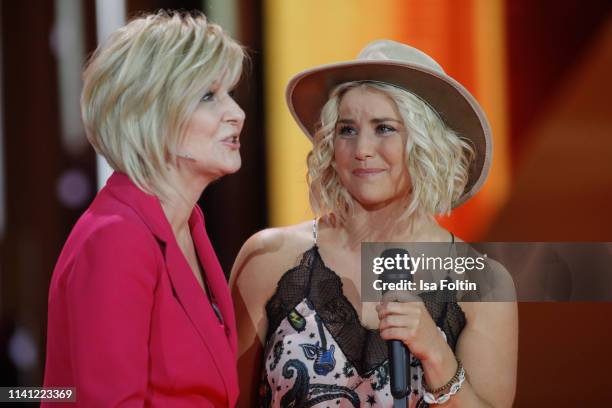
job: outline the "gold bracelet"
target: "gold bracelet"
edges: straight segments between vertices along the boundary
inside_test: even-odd
[[[454,375],[447,383],[442,386],[435,389],[430,389],[425,380],[423,376],[423,386],[426,391],[432,394],[435,394],[440,392],[448,388],[454,383],[458,382],[460,374],[463,370],[463,366],[460,360],[456,357],[455,356],[457,363],[457,369]]]

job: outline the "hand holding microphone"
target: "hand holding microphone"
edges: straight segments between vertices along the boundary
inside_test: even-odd
[[[376,307],[380,321],[379,328],[381,338],[388,340],[391,388],[391,392],[396,400],[405,398],[410,380],[410,352],[421,361],[433,358],[439,350],[449,349],[445,339],[435,323],[420,297],[405,291],[401,292],[390,292],[383,293],[383,302]],[[382,281],[390,283],[413,279],[411,272],[412,264],[406,269],[396,269],[386,270],[381,274]],[[394,248],[383,251],[381,257],[390,257],[394,258],[398,255],[402,258],[405,254],[410,259],[408,251]]]
[[[410,351],[415,357],[423,361],[434,357],[437,351],[448,346],[443,335],[436,325],[421,299],[417,295],[407,294],[402,294],[401,301],[385,301],[376,307],[380,321],[379,326],[381,338],[388,340],[400,340]],[[395,293],[389,292],[388,297],[392,297]]]

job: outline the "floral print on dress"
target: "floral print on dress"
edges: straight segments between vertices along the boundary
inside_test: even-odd
[[[324,323],[315,311],[311,303],[304,300],[293,310],[305,319],[305,328],[298,332],[288,318],[284,319],[268,340],[274,343],[273,347],[268,346],[264,361],[277,362],[267,365],[264,381],[268,384],[260,388],[263,399],[259,402],[265,407],[328,407],[392,407],[393,401],[389,391],[388,364],[385,363],[373,370],[365,377],[359,376],[354,366],[348,361],[335,340],[326,328]],[[370,395],[375,395],[373,406],[367,402]]]
[[[315,373],[319,375],[327,375],[335,368],[336,362],[334,357],[335,345],[332,344],[328,349],[327,344],[327,338],[323,328],[323,324],[318,315],[315,315],[320,341],[318,341],[314,344],[300,344],[303,350],[305,357],[309,360],[314,360],[314,365],[313,365]]]

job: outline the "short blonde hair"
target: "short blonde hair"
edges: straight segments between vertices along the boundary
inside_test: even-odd
[[[187,124],[202,97],[212,85],[230,86],[237,82],[241,74],[244,55],[243,48],[225,33],[219,25],[208,22],[204,14],[197,12],[187,13],[161,11],[155,14],[145,15],[135,19],[113,33],[105,43],[97,48],[87,63],[83,75],[84,84],[81,99],[82,117],[87,137],[97,153],[103,156],[114,170],[127,174],[134,183],[147,192],[161,197],[165,196],[168,168],[169,164],[176,164],[175,153],[184,136]]]
[[[349,90],[357,88],[371,89],[383,93],[395,103],[408,134],[405,150],[407,166],[412,185],[411,199],[406,210],[407,215],[419,212],[429,215],[449,214],[455,201],[460,198],[468,181],[468,171],[470,163],[474,157],[474,150],[467,139],[463,138],[447,127],[438,114],[425,102],[414,94],[404,89],[388,84],[371,81],[355,81],[338,85],[331,91],[329,99],[322,108],[320,123],[314,136],[313,147],[307,156],[309,193],[311,206],[317,216],[333,214],[341,225],[351,216],[354,206],[353,198],[342,184],[334,168],[334,153],[335,129],[339,114],[339,108],[342,98]]]

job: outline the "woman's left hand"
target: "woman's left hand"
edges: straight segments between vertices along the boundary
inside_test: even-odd
[[[439,358],[451,351],[442,332],[436,325],[421,299],[417,296],[402,294],[401,301],[388,301],[396,297],[392,292],[387,292],[383,298],[383,303],[376,306],[380,322],[379,327],[381,337],[386,340],[401,340],[415,357],[423,361]]]

